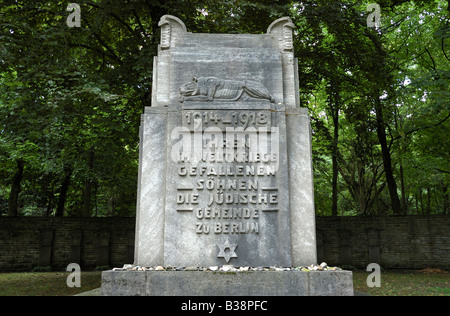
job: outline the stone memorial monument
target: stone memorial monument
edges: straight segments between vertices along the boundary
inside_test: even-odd
[[[140,133],[140,154],[134,266],[149,267],[206,267],[228,265],[239,267],[290,267],[307,266],[317,263],[316,250],[310,120],[306,109],[299,106],[297,61],[293,53],[293,24],[288,17],[278,19],[270,25],[266,34],[204,34],[188,32],[183,22],[174,16],[166,15],[160,21],[161,39],[157,55],[154,59],[152,94],[152,107],[147,107],[142,117]],[[103,274],[103,294],[119,294],[120,290],[114,289],[114,280],[125,278],[137,284],[146,284],[138,294],[156,293],[152,287],[171,282],[181,288],[187,271],[167,271],[151,277],[109,271]],[[258,279],[280,286],[270,275],[266,280],[262,272],[259,276],[241,275],[244,293],[258,295],[262,293],[245,289],[245,284],[254,283]],[[221,276],[210,277],[207,272],[200,283],[205,290],[218,285],[212,280]],[[285,290],[286,295],[312,294],[308,292]],[[293,276],[277,276],[279,282],[284,283]],[[310,276],[303,282],[310,289]],[[305,273],[295,272],[303,281]],[[346,283],[349,275],[341,271]],[[167,289],[169,296],[177,291]],[[234,294],[225,290],[222,294]],[[124,293],[132,294],[128,289]],[[191,293],[209,293],[200,291]]]

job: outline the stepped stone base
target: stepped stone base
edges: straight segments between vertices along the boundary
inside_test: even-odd
[[[114,271],[110,270],[102,272],[102,296],[109,296],[353,296],[353,283],[351,271],[316,271],[312,272],[294,271],[268,271],[234,272],[192,271]]]

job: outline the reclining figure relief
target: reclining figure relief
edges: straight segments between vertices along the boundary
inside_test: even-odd
[[[180,87],[180,102],[189,101],[236,101],[240,100],[244,101],[248,101],[253,99],[268,100],[273,104],[275,101],[265,86],[258,82],[249,80],[241,81],[220,79],[215,77],[194,77],[193,80]]]

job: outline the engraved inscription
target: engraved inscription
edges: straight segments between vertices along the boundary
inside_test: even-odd
[[[249,127],[271,127],[271,111],[252,111],[240,111],[239,112],[233,111],[183,111],[182,121],[183,123],[183,127],[186,127],[192,131],[197,127],[196,124],[203,124],[205,128],[213,126],[223,129],[227,127],[242,127],[246,129]]]
[[[174,172],[178,175],[176,198],[176,209],[179,216],[187,216],[197,236],[218,236],[222,235],[235,236],[246,234],[260,235],[266,228],[260,223],[275,220],[279,211],[279,193],[277,177],[279,165],[279,127],[272,127],[271,112],[266,110],[254,111],[214,110],[207,109],[203,110],[186,110],[182,112],[182,127],[174,128],[170,137],[174,141],[170,158],[176,163]]]

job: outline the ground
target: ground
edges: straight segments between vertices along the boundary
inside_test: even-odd
[[[427,269],[423,270],[386,270],[381,272],[381,286],[371,288],[367,286],[367,278],[370,273],[363,270],[353,271],[354,279],[354,290],[363,293],[371,295],[396,296],[450,296],[450,272],[438,269]],[[99,291],[90,292],[99,288],[101,284],[101,271],[81,272],[81,288],[69,288],[66,282],[69,272],[33,272],[11,273],[0,273],[0,296],[69,296],[81,293],[88,292],[92,295],[98,295]]]
[[[81,272],[81,287],[79,288],[74,287],[72,288],[68,287],[66,281],[70,273],[68,272],[32,272],[10,273],[0,273],[0,296],[69,296],[92,290],[101,286],[101,271]]]
[[[353,271],[354,290],[371,295],[378,296],[450,296],[450,272],[437,269],[425,269],[423,270],[386,270],[381,272],[381,287],[367,287],[367,278],[371,272],[361,271]]]

